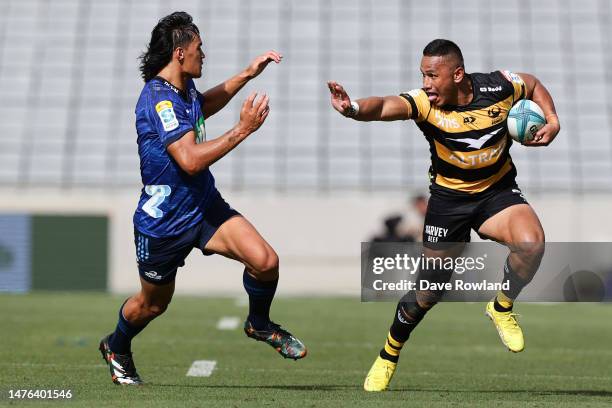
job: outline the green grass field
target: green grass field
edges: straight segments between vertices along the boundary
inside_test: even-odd
[[[135,340],[133,348],[137,367],[147,385],[142,387],[120,387],[113,384],[97,349],[99,339],[114,327],[118,307],[123,298],[100,294],[37,294],[0,296],[0,405],[27,406],[62,405],[96,407],[244,406],[307,407],[417,406],[540,407],[610,406],[612,402],[612,307],[593,304],[517,305],[526,337],[526,351],[520,354],[512,354],[503,348],[492,325],[484,315],[482,304],[444,304],[437,306],[415,332],[404,352],[389,392],[373,394],[362,392],[363,379],[384,340],[394,306],[390,303],[364,304],[352,299],[276,299],[273,308],[273,319],[283,324],[309,346],[307,359],[296,362],[282,359],[271,347],[247,338],[240,329],[220,332],[215,326],[221,316],[244,316],[247,310],[233,299],[177,297],[166,314],[152,324]],[[71,401],[28,402],[7,399],[7,390],[12,388],[41,389],[71,389],[74,396]],[[210,377],[186,377],[187,371],[194,360],[217,360],[217,367]]]

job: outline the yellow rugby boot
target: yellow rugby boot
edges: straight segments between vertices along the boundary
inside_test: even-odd
[[[364,384],[364,390],[371,392],[378,392],[387,390],[390,381],[396,368],[397,364],[378,356],[367,375]]]
[[[517,314],[513,313],[512,311],[504,312],[498,312],[494,307],[494,301],[492,300],[486,305],[486,315],[490,318],[498,332],[500,338],[503,344],[511,351],[516,353],[524,350],[524,339],[522,331],[516,319]]]

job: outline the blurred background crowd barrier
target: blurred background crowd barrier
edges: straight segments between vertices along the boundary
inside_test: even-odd
[[[243,69],[253,57],[273,47],[285,55],[282,64],[270,67],[206,124],[209,139],[220,135],[237,121],[241,102],[250,90],[265,91],[271,96],[271,114],[265,126],[212,168],[219,188],[231,204],[249,217],[280,254],[282,267],[281,294],[354,294],[359,292],[359,243],[381,232],[382,221],[390,211],[403,212],[411,195],[426,192],[429,149],[423,136],[412,122],[360,123],[343,118],[330,108],[327,79],[340,81],[353,97],[395,94],[421,86],[419,63],[423,47],[433,38],[450,38],[462,48],[468,73],[504,69],[533,73],[552,91],[563,129],[551,147],[535,149],[515,145],[510,151],[519,171],[518,182],[542,219],[549,241],[611,241],[612,222],[607,215],[612,201],[612,47],[612,7],[607,0],[565,1],[561,0],[492,2],[484,0],[427,2],[354,0],[300,2],[219,0],[183,1],[3,0],[0,16],[0,124],[0,226],[0,288],[13,281],[15,290],[39,289],[40,274],[60,277],[49,287],[108,289],[117,293],[138,287],[131,221],[140,186],[133,108],[141,88],[137,58],[144,49],[156,20],[172,11],[183,10],[192,14],[202,33],[206,58],[203,78],[195,82],[203,91]],[[187,293],[240,293],[240,266],[217,257],[192,256],[178,278],[177,291]],[[12,257],[29,271],[28,280],[22,282],[3,259]],[[90,277],[73,286],[71,267]],[[44,262],[48,274],[39,268],[42,248],[47,248]],[[54,247],[58,242],[71,243],[63,249]],[[90,261],[79,260],[85,253]]]

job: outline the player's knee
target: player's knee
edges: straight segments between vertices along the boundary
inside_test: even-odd
[[[148,299],[143,299],[140,305],[140,309],[143,315],[145,315],[147,319],[154,319],[164,313],[168,308],[169,303],[170,305],[170,299],[168,302],[156,300],[157,301],[152,301]]]
[[[418,304],[423,310],[428,311],[434,307],[437,303],[438,302],[432,301],[419,301]]]
[[[428,311],[434,307],[439,301],[442,297],[443,293],[439,291],[418,291],[416,298],[418,306],[424,310]]]
[[[148,303],[144,305],[145,310],[148,317],[152,319],[157,317],[164,313],[167,310],[169,303],[165,303],[155,302],[153,303]]]
[[[520,240],[515,244],[513,246],[513,251],[520,255],[523,260],[530,263],[537,262],[538,264],[544,255],[545,247],[545,237],[542,229],[535,229],[530,231],[526,231],[520,236]]]
[[[274,251],[267,248],[261,248],[255,255],[251,261],[252,270],[255,275],[269,275],[278,273],[279,264],[279,260],[278,256]]]
[[[147,322],[152,320],[159,316],[165,312],[170,302],[170,300],[167,302],[158,300],[154,301],[147,297],[142,295],[133,298],[135,307],[133,310],[133,314],[129,316],[126,315],[126,318],[131,321],[130,317],[136,320],[143,322]]]

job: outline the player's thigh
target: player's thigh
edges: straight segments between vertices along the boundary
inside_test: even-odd
[[[505,244],[510,246],[514,244],[539,244],[544,242],[545,238],[543,229],[539,219],[535,212],[529,204],[524,203],[510,206],[498,212],[489,218],[479,227],[478,232],[480,235]]]
[[[423,254],[424,258],[439,258],[443,259],[448,258],[455,258],[459,256],[463,251],[465,247],[466,242],[454,242],[450,243],[440,243],[436,245],[428,244],[424,246],[423,250]]]
[[[422,238],[424,246],[435,250],[444,247],[448,247],[447,243],[470,242],[471,221],[476,204],[465,199],[464,197],[440,196],[432,194],[429,200],[424,222],[423,236]]]
[[[184,266],[186,257],[188,256],[197,241],[200,234],[200,229],[196,226],[185,231],[177,236],[161,238],[145,235],[135,229],[135,239],[137,262],[139,274],[142,281],[154,286],[163,286],[173,281],[176,277],[178,268]]]
[[[205,252],[210,252],[218,254],[240,261],[252,270],[266,270],[278,267],[278,257],[274,250],[266,241],[249,221],[244,216],[234,216],[223,223],[206,244],[204,248]]]

